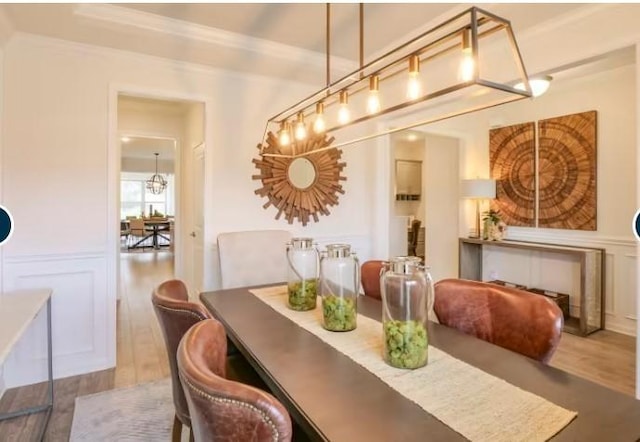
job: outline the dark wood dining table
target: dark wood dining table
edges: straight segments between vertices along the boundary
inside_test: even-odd
[[[390,387],[354,361],[280,314],[249,292],[249,287],[201,293],[200,299],[213,315],[224,324],[229,338],[254,368],[310,439],[334,441],[446,441],[465,440],[462,436]],[[558,441],[636,441],[640,436],[640,402],[631,397],[436,323],[429,323],[429,343],[467,363],[567,409],[578,411],[578,416],[551,440]],[[362,295],[358,300],[359,313],[380,321],[382,302]]]
[[[170,221],[166,219],[144,219],[145,228],[149,226],[152,230],[153,246],[154,249],[159,249],[160,247],[159,238],[162,238],[170,244],[170,238],[162,234],[161,232],[169,233],[170,227]]]

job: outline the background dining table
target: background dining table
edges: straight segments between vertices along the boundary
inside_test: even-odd
[[[171,237],[170,233],[171,227],[171,220],[164,218],[145,218],[144,221],[145,231],[150,231],[149,235],[144,236],[128,248],[132,249],[142,247],[147,239],[152,238],[152,247],[157,250],[160,249],[160,245],[159,238],[162,238],[168,242],[169,246],[171,242]],[[121,231],[130,231],[130,225],[129,220],[121,220]],[[162,235],[164,231],[170,235],[168,236]]]
[[[384,383],[373,374],[323,341],[286,318],[249,292],[249,287],[201,293],[200,299],[210,312],[224,324],[228,337],[252,365],[310,439],[335,441],[350,440],[384,441],[395,440],[466,440],[461,435]],[[633,398],[439,324],[429,323],[430,344],[465,362],[562,407],[579,412],[578,416],[555,436],[553,440],[636,441],[640,436],[640,402]],[[361,295],[358,300],[359,313],[379,321],[381,316],[381,301]]]
[[[158,239],[161,237],[170,243],[171,240],[170,237],[165,236],[160,233],[165,231],[169,234],[170,226],[170,221],[167,219],[158,219],[150,218],[144,220],[145,227],[149,226],[152,230],[153,240],[153,249],[159,249],[160,245]]]

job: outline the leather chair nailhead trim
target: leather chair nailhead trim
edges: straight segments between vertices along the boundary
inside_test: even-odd
[[[264,412],[251,404],[233,399],[221,398],[213,396],[201,390],[181,375],[180,378],[193,390],[201,396],[210,401],[226,404],[231,404],[247,408],[250,410],[259,414],[262,421],[272,429],[274,442],[278,440],[279,434],[276,426]]]
[[[190,315],[193,316],[199,320],[203,320],[208,319],[208,318],[204,316],[190,310],[183,309],[179,309],[167,307],[163,305],[156,304],[156,307],[169,311],[171,311],[179,313],[185,313]]]

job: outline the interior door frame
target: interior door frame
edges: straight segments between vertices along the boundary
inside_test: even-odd
[[[203,187],[199,192],[195,191],[197,183],[193,181],[192,192],[192,196],[200,195],[203,201],[198,201],[193,197],[192,217],[192,232],[196,234],[196,227],[199,221],[195,215],[198,203],[202,204],[202,225],[199,234],[190,239],[197,241],[202,249],[202,253],[199,257],[199,263],[195,260],[196,252],[196,248],[199,245],[192,242],[189,250],[192,252],[191,262],[193,271],[191,273],[191,282],[197,291],[204,288],[205,283],[204,272],[204,261],[205,245],[204,236],[205,222],[204,217],[205,213],[204,194],[204,188],[205,171],[203,167],[202,174],[202,181],[198,184]],[[201,154],[203,166],[206,165],[206,146],[203,141],[197,145],[192,147],[187,147],[191,156],[191,172],[194,178],[197,174],[196,170],[197,164],[197,157]],[[198,281],[196,275],[200,277]]]
[[[118,129],[118,95],[128,95],[163,100],[182,100],[204,103],[204,155],[205,167],[203,201],[209,201],[211,184],[210,179],[212,168],[212,127],[207,123],[213,104],[211,97],[166,89],[156,89],[137,85],[110,83],[108,90],[108,132],[107,155],[107,240],[106,248],[107,262],[107,288],[110,300],[106,314],[108,327],[107,332],[108,340],[106,344],[109,366],[116,366],[116,303],[120,296],[120,236],[119,225],[120,217],[119,202],[120,198],[121,152]],[[175,170],[176,196],[176,211],[184,209],[179,204],[178,194],[183,193],[182,174],[177,160]],[[183,254],[182,247],[174,247],[174,263],[176,276],[183,273]],[[177,246],[184,243],[187,235],[186,226],[176,225],[175,237]],[[211,218],[210,208],[203,206],[204,222],[203,240],[205,245],[208,237],[208,225]],[[206,255],[207,249],[205,246],[204,269],[212,258]],[[181,147],[175,151],[177,159],[180,155]]]

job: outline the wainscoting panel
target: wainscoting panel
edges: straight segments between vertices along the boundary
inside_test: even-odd
[[[605,313],[612,316],[615,312],[616,301],[615,298],[614,282],[614,278],[610,277],[606,277],[605,284]],[[616,256],[612,253],[605,253],[605,276],[614,275],[615,263]]]
[[[110,355],[111,341],[116,339],[109,335],[109,303],[116,301],[107,293],[106,258],[104,253],[71,254],[6,258],[4,264],[4,291],[20,289],[48,287],[53,290],[52,303],[53,366],[55,379],[107,368],[115,364]],[[44,309],[34,321],[15,348],[4,367],[4,378],[7,388],[46,380],[46,315]]]
[[[625,273],[624,278],[626,282],[626,287],[632,295],[637,293],[637,283],[636,272],[637,264],[636,266],[637,259],[636,255],[628,254],[625,257],[625,268],[624,266]],[[624,311],[627,312],[626,318],[636,320],[637,296],[629,296],[624,299],[628,302],[624,307]]]

